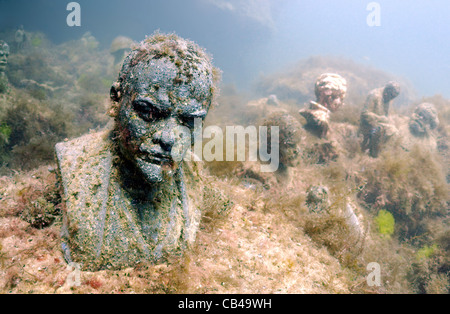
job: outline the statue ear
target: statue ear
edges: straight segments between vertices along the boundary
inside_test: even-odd
[[[119,102],[121,98],[121,92],[120,83],[118,82],[114,82],[110,90],[110,97],[113,102]]]
[[[120,85],[120,83],[118,82],[114,82],[110,90],[110,97],[112,101],[112,104],[110,109],[108,113],[108,115],[112,117],[116,117],[118,113],[119,107],[119,102],[122,96]]]

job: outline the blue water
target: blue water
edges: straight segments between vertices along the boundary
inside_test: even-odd
[[[139,40],[159,29],[164,32],[174,31],[179,35],[195,41],[208,50],[215,57],[215,64],[223,70],[223,78],[226,83],[234,83],[242,88],[249,88],[260,74],[266,74],[311,55],[330,55],[343,56],[407,78],[412,82],[420,95],[427,96],[438,94],[450,97],[450,77],[448,73],[450,69],[450,24],[447,18],[450,12],[450,0],[376,0],[380,8],[380,26],[367,26],[367,5],[375,1],[359,0],[165,0],[77,0],[81,7],[81,27],[68,27],[66,23],[68,0],[0,0],[0,29],[13,28],[23,24],[26,30],[43,32],[56,43],[78,38],[89,30],[106,48],[117,35],[124,35]]]

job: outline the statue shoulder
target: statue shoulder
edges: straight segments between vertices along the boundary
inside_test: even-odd
[[[91,133],[69,141],[58,143],[55,147],[59,178],[63,191],[64,197],[68,203],[77,203],[70,197],[74,195],[87,197],[99,189],[95,188],[108,183],[111,170],[112,156],[111,148],[112,144],[108,131],[100,131],[102,132]]]
[[[108,132],[103,131],[88,134],[72,140],[59,143],[55,147],[58,166],[58,171],[64,205],[62,235],[62,245],[64,255],[67,261],[82,261],[82,263],[91,263],[100,253],[107,207],[108,189],[110,182],[112,160],[111,143]]]
[[[364,110],[367,111],[372,111],[376,109],[375,107],[381,102],[383,93],[383,89],[378,88],[369,92],[364,105]]]
[[[55,148],[56,156],[59,169],[62,173],[61,174],[74,171],[82,163],[88,161],[92,161],[110,153],[110,149],[112,145],[110,138],[110,131],[99,131],[101,132],[90,133],[69,141],[69,140],[55,144]]]

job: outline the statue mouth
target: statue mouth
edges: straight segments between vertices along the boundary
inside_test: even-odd
[[[138,157],[140,159],[146,163],[156,164],[154,165],[162,166],[163,168],[174,169],[175,165],[175,163],[173,159],[169,156],[155,155],[145,154]]]

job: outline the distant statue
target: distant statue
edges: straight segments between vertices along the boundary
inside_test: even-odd
[[[398,83],[394,82],[389,82],[384,87],[372,90],[366,100],[360,119],[360,132],[363,136],[363,141],[360,148],[364,151],[369,150],[369,155],[374,158],[378,156],[383,145],[393,136],[397,134],[397,130],[393,124],[389,121],[389,110],[393,100],[400,94],[400,88]]]
[[[310,108],[300,110],[299,112],[307,121],[305,128],[306,129],[320,138],[326,138],[329,130],[329,122],[330,114],[338,110],[343,106],[347,90],[347,83],[344,78],[337,74],[329,73],[320,75],[315,84],[315,89],[316,101],[311,101],[309,107]]]
[[[287,169],[296,165],[297,160],[300,154],[300,144],[302,131],[300,122],[291,115],[282,111],[274,112],[265,119],[262,125],[268,128],[268,138],[267,136],[268,150],[272,150],[271,144],[272,140],[271,136],[273,127],[278,127],[278,142],[276,143],[279,157],[279,166],[275,174],[280,175],[287,175]]]
[[[202,179],[198,162],[185,161],[186,154],[191,154],[192,137],[177,132],[178,128],[193,130],[195,121],[205,119],[214,97],[217,81],[217,70],[213,67],[210,57],[196,44],[173,35],[165,35],[157,33],[138,44],[126,58],[118,79],[111,88],[112,108],[110,114],[115,120],[113,128],[57,144],[56,151],[65,204],[62,233],[62,247],[66,261],[79,263],[85,270],[117,269],[143,263],[164,261],[168,256],[178,255],[194,242],[201,217],[199,205],[202,198]]]
[[[415,109],[410,117],[404,116],[396,116],[394,120],[399,132],[396,136],[397,142],[405,151],[412,151],[415,146],[430,152],[437,152],[438,146],[438,134],[437,130],[439,123],[438,113],[434,105],[430,103],[420,103]]]
[[[0,39],[0,94],[5,93],[8,89],[8,79],[5,72],[6,72],[6,68],[8,59],[10,53],[10,49],[8,44]]]
[[[414,113],[413,113],[409,123],[409,127],[411,134],[417,137],[429,137],[433,130],[437,128],[439,124],[439,120],[437,111],[434,105],[429,103],[422,103],[416,107]]]
[[[258,190],[267,189],[280,185],[287,186],[292,182],[292,169],[298,164],[300,155],[300,142],[302,138],[303,130],[299,121],[295,117],[282,110],[270,114],[260,121],[260,126],[267,130],[267,137],[260,137],[258,146],[262,144],[265,148],[263,150],[275,155],[277,160],[277,167],[268,172],[261,171],[261,167],[264,163],[267,167],[269,162],[260,157],[257,162],[251,161],[247,161],[243,162],[236,168],[234,173],[247,188]]]
[[[17,30],[15,34],[15,39],[16,51],[20,51],[23,47],[26,41],[26,33],[25,33],[23,25],[21,25]]]

